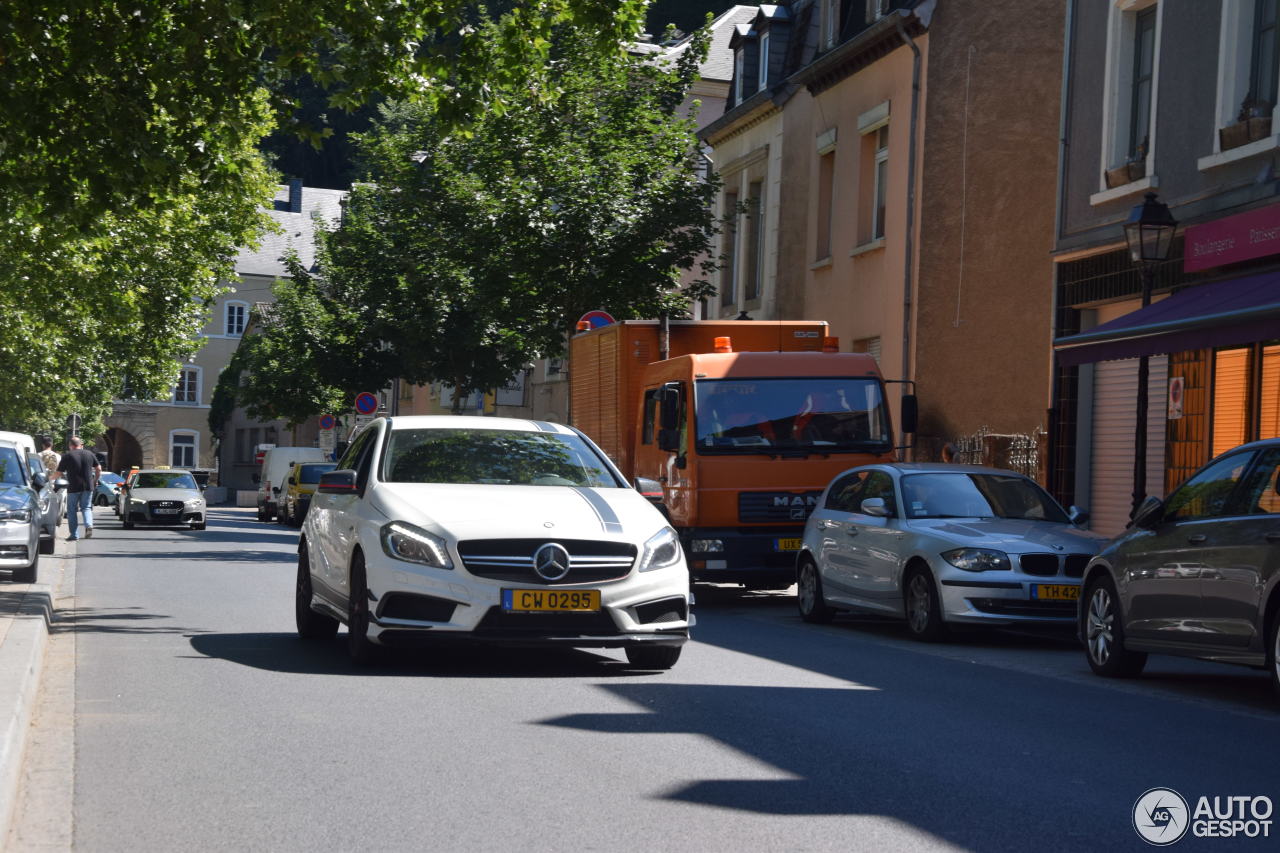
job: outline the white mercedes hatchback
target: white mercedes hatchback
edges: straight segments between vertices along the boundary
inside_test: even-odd
[[[692,624],[689,574],[678,538],[659,511],[630,485],[599,448],[575,429],[545,422],[485,417],[430,416],[377,419],[356,435],[335,470],[322,475],[300,538],[295,608],[298,633],[304,638],[331,637],[340,623],[347,624],[349,653],[356,663],[368,663],[378,646],[414,645],[433,639],[453,638],[509,644],[624,648],[629,662],[638,668],[665,669],[675,665]]]

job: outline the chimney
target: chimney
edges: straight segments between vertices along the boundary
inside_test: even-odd
[[[302,195],[303,183],[301,179],[291,179],[288,184],[289,189],[288,212],[302,213]]]

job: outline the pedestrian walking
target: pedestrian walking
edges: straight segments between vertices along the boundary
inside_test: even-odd
[[[61,458],[60,454],[52,449],[52,441],[45,436],[41,441],[42,450],[37,454],[41,461],[50,480],[57,480],[58,468]]]
[[[68,540],[73,541],[79,539],[78,526],[82,512],[85,529],[85,538],[91,537],[93,529],[93,495],[101,468],[95,455],[84,448],[82,439],[78,436],[72,436],[68,443],[70,449],[62,457],[57,470],[65,475],[68,482],[68,517],[69,533]]]

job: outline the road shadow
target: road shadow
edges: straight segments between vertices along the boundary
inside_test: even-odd
[[[138,562],[148,563],[153,562],[178,561],[183,562],[253,563],[294,564],[297,560],[296,552],[290,551],[254,549],[235,549],[196,551],[184,548],[180,550],[118,552],[99,554],[78,554],[80,560],[100,560],[114,563],[123,562],[122,568],[127,568],[128,564]],[[175,566],[173,571],[180,571],[182,566]]]
[[[155,635],[168,634],[190,635],[194,633],[190,628],[168,624],[160,624],[158,620],[167,620],[173,617],[166,614],[151,613],[140,607],[119,608],[66,608],[58,610],[50,626],[50,633],[119,634]]]
[[[625,662],[587,650],[568,648],[525,648],[482,645],[443,641],[426,643],[421,648],[405,649],[379,648],[376,662],[365,669],[351,663],[347,654],[346,635],[341,631],[335,638],[320,640],[303,640],[294,633],[203,633],[190,636],[190,644],[199,657],[224,660],[244,666],[281,673],[317,675],[346,675],[366,677],[404,677],[525,679],[530,678],[634,677],[653,671],[633,668]]]

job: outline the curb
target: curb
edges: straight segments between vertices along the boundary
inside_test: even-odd
[[[59,536],[59,552],[42,558],[38,576],[52,582],[24,585],[0,584],[0,847],[4,846],[13,820],[26,743],[39,686],[54,608],[53,591],[63,573],[63,559],[74,556],[74,545],[64,544]]]

